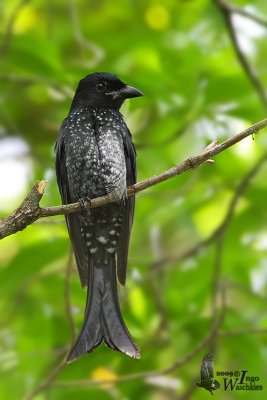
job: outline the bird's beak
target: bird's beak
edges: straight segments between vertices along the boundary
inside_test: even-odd
[[[143,93],[139,90],[131,86],[126,85],[126,86],[121,89],[120,90],[121,95],[126,99],[129,98],[131,98],[143,96]]]
[[[139,90],[133,87],[126,85],[125,86],[118,90],[110,92],[107,92],[106,95],[110,95],[114,98],[112,99],[121,98],[124,100],[130,98],[138,97],[143,96],[143,93]]]

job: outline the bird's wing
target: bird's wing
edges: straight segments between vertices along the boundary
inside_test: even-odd
[[[78,269],[78,271],[82,287],[84,287],[87,285],[88,269],[87,262],[86,251],[82,237],[79,221],[77,214],[70,214],[65,216],[70,238],[73,246],[74,251]],[[66,165],[65,142],[65,137],[68,130],[68,126],[67,119],[65,119],[62,125],[59,137],[57,141],[55,146],[56,158],[56,170],[57,180],[63,204],[67,204],[72,202],[70,194]]]
[[[133,221],[135,204],[135,197],[131,196],[124,200],[123,209],[123,215],[121,232],[117,252],[117,273],[118,279],[121,285],[125,285],[126,280],[126,276],[130,235]],[[123,137],[124,150],[126,166],[126,178],[127,186],[132,185],[136,182],[136,151],[131,139],[131,133],[127,130],[126,134]]]
[[[214,364],[214,355],[210,353],[209,353],[204,356],[201,364],[201,368],[200,372],[201,376],[201,381],[212,379],[214,376],[214,370],[213,372]]]

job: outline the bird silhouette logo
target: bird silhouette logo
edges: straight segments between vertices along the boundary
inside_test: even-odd
[[[218,390],[220,387],[220,383],[216,380],[214,378],[214,355],[210,353],[208,353],[203,357],[200,370],[200,382],[197,382],[197,386],[205,389],[211,393],[211,395],[213,395],[213,391]]]

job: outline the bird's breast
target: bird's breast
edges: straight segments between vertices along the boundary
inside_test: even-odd
[[[99,112],[95,112],[85,118],[81,115],[71,121],[68,142],[69,140],[67,159],[67,164],[68,176],[73,192],[73,201],[86,197],[92,198],[108,194],[110,194],[117,200],[125,196],[126,190],[126,168],[123,141],[123,130],[124,126],[119,114],[112,110]]]

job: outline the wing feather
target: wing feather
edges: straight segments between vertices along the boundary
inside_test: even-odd
[[[203,358],[201,365],[201,372],[200,370],[201,376],[201,381],[212,379],[214,376],[214,370],[213,372],[214,366],[214,355],[210,353],[207,353]]]
[[[131,230],[134,216],[135,202],[135,196],[131,196],[124,200],[123,209],[123,215],[121,233],[118,245],[117,254],[117,276],[119,281],[121,285],[125,285],[126,279],[127,266],[128,258],[128,253],[130,238]],[[135,148],[132,142],[132,136],[128,129],[127,130],[126,134],[123,138],[124,150],[126,166],[126,178],[127,186],[132,185],[136,182],[136,153]]]
[[[87,286],[88,276],[88,270],[86,250],[84,247],[78,215],[74,214],[70,214],[65,216],[66,221],[69,234],[73,247],[77,264],[78,271],[82,287]],[[55,146],[56,158],[56,172],[57,180],[63,204],[67,204],[72,202],[70,194],[66,165],[65,142],[65,137],[67,133],[68,127],[67,119],[65,119],[62,125],[59,137],[57,141]]]

